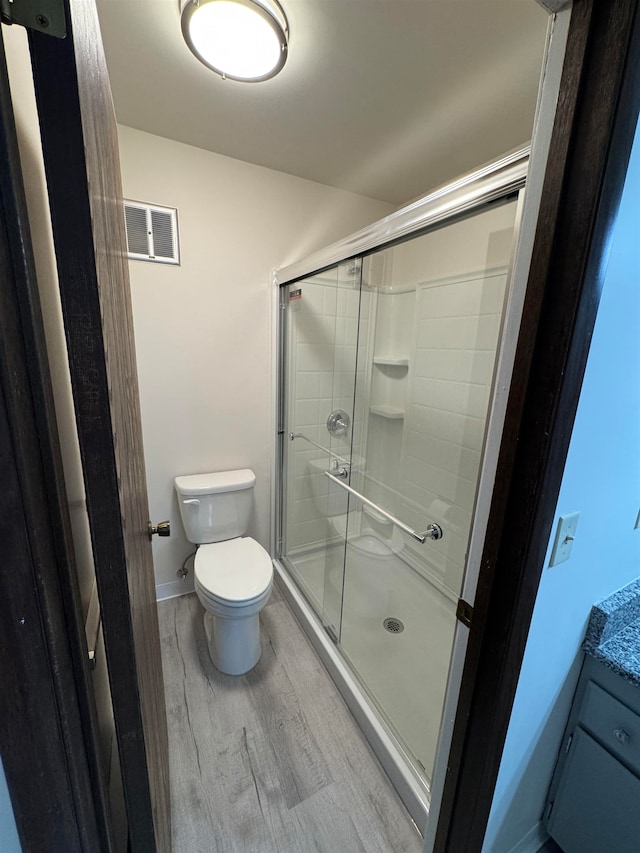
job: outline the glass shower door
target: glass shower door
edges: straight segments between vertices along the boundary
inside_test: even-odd
[[[330,634],[337,640],[341,616],[344,557],[344,537],[340,531],[346,529],[349,506],[349,495],[326,476],[329,471],[348,483],[352,464],[352,448],[360,446],[359,421],[354,412],[360,309],[361,266],[358,260],[344,263],[285,287],[282,295],[286,321],[285,345],[287,370],[285,385],[284,462],[284,499],[282,555],[293,577]]]
[[[362,293],[375,292],[375,321],[370,334],[360,331],[355,407],[363,419],[360,464],[353,467],[351,485],[371,503],[363,502],[351,493],[346,529],[339,648],[420,776],[431,780],[456,625],[456,608],[461,592],[476,501],[490,400],[504,307],[508,263],[515,216],[515,201],[490,206],[472,215],[364,258]],[[434,522],[444,530],[443,538],[418,541],[388,516],[421,534]]]
[[[513,197],[493,202],[421,234],[284,286],[281,292],[284,311],[283,480],[280,553],[282,562],[322,623],[414,771],[413,780],[423,792],[431,780],[456,629],[456,611],[467,569],[468,549],[476,511],[485,440],[506,297],[506,286],[517,204]],[[418,540],[433,523],[443,530],[443,538]]]

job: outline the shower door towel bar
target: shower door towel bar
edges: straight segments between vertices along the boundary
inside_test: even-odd
[[[297,438],[301,438],[326,454],[334,458],[344,465],[351,465],[350,461],[346,459],[311,439],[302,433],[297,433],[289,432],[289,439],[292,441]]]
[[[325,476],[345,490],[356,497],[364,503],[380,513],[400,529],[422,544],[424,544],[427,539],[438,540],[443,537],[443,530],[438,524],[434,523],[429,524],[424,533],[419,533],[414,530],[396,517],[363,495],[334,475],[330,472],[326,471]]]

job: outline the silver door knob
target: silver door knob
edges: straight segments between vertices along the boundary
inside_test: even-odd
[[[613,730],[613,735],[621,744],[626,745],[630,742],[631,738],[630,734],[624,729],[617,728]]]
[[[162,537],[166,537],[170,536],[170,521],[167,520],[160,522],[155,527],[150,520],[148,523],[148,531],[149,539],[151,540],[153,535],[156,534]]]

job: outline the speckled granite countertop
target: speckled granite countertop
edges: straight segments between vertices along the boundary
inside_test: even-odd
[[[633,582],[592,607],[583,647],[584,651],[636,686],[640,687],[640,578]]]

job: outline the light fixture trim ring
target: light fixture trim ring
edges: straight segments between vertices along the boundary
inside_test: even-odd
[[[220,0],[180,0],[181,27],[184,40],[191,51],[200,62],[223,78],[240,82],[259,82],[270,79],[277,75],[285,65],[288,54],[289,30],[288,20],[283,8],[277,0],[226,0],[240,6],[247,8],[261,16],[269,25],[277,36],[281,48],[278,60],[274,66],[265,74],[255,77],[238,76],[216,66],[206,59],[194,46],[190,31],[190,22],[194,14],[200,7],[213,3],[220,2]]]

